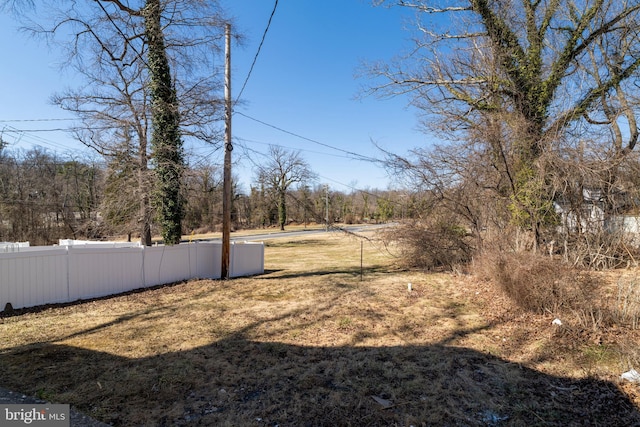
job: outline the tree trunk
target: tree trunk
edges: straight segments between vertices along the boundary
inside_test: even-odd
[[[278,193],[278,214],[279,220],[280,230],[283,231],[285,230],[286,216],[287,216],[286,207],[286,192],[282,191]]]
[[[144,10],[145,30],[148,46],[148,64],[151,80],[152,137],[151,141],[155,166],[157,185],[154,199],[158,209],[162,230],[162,236],[165,244],[178,244],[181,239],[181,224],[183,213],[183,203],[180,192],[183,163],[182,147],[179,129],[179,117],[177,96],[173,83],[161,26],[161,11],[160,0],[147,0]]]

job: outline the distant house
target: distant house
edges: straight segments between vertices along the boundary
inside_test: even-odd
[[[554,208],[556,213],[560,216],[561,222],[561,231],[572,233],[589,232],[594,232],[603,230],[606,222],[605,207],[603,196],[603,191],[599,189],[590,189],[584,188],[582,191],[582,200],[577,202],[563,197],[554,202]]]
[[[559,231],[566,233],[595,233],[604,231],[628,233],[634,237],[634,241],[640,242],[640,217],[633,211],[637,211],[637,207],[628,203],[622,203],[612,213],[607,211],[604,191],[599,189],[582,188],[582,200],[575,200],[571,201],[566,198],[559,198],[554,203],[555,212],[559,215],[561,222]]]

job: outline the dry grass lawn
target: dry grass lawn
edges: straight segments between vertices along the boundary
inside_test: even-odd
[[[73,406],[99,420],[118,426],[487,426],[640,425],[637,386],[618,383],[618,375],[630,368],[638,338],[634,331],[620,330],[598,335],[570,333],[551,324],[553,316],[527,314],[517,310],[492,287],[469,276],[395,271],[392,257],[373,242],[364,241],[364,275],[360,270],[361,240],[344,235],[329,233],[293,239],[280,238],[266,242],[264,275],[227,281],[198,280],[84,303],[29,311],[0,319],[0,386]]]

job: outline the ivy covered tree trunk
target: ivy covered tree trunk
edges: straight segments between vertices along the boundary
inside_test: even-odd
[[[182,146],[179,127],[179,115],[176,91],[173,83],[161,26],[161,9],[160,0],[147,0],[143,12],[145,23],[145,30],[148,47],[148,65],[150,73],[151,104],[152,118],[152,133],[151,142],[156,175],[156,188],[154,192],[154,202],[157,208],[162,235],[165,244],[179,244],[181,237],[181,225],[184,209],[180,189],[184,164]]]
[[[512,223],[524,231],[533,233],[532,250],[536,252],[542,238],[541,231],[555,225],[557,220],[553,204],[553,195],[543,163],[540,159],[542,155],[541,149],[542,131],[540,127],[539,131],[524,135],[519,138],[522,142],[517,145],[516,153],[512,171],[513,175],[511,184],[512,190],[508,207],[511,213]],[[527,117],[528,122],[536,122],[535,118]]]
[[[278,191],[278,219],[280,227],[280,230],[284,231],[286,222],[287,213],[286,202],[286,191]]]

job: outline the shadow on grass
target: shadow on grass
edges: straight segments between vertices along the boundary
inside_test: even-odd
[[[238,334],[206,346],[139,359],[128,359],[101,352],[54,344],[34,344],[0,353],[1,385],[59,403],[69,403],[97,419],[118,426],[240,425],[245,426],[421,426],[575,426],[590,425],[625,426],[640,425],[640,414],[614,383],[593,379],[578,380],[548,375],[472,349],[442,345],[378,347],[351,346],[331,347],[314,347],[273,342],[256,342]]]
[[[276,240],[265,240],[265,247],[270,248],[291,248],[298,247],[321,246],[327,246],[332,244],[320,239],[298,239],[290,240],[281,237],[280,239]],[[282,235],[285,237],[287,235]]]
[[[321,276],[339,275],[344,274],[354,276],[360,276],[361,274],[366,277],[366,275],[370,274],[389,273],[389,267],[383,265],[377,266],[372,266],[370,265],[361,269],[359,266],[355,267],[341,268],[339,269],[331,267],[330,268],[301,271],[288,272],[284,274],[278,274],[281,270],[265,270],[265,275],[254,276],[260,280],[278,280],[294,278],[299,278]]]

